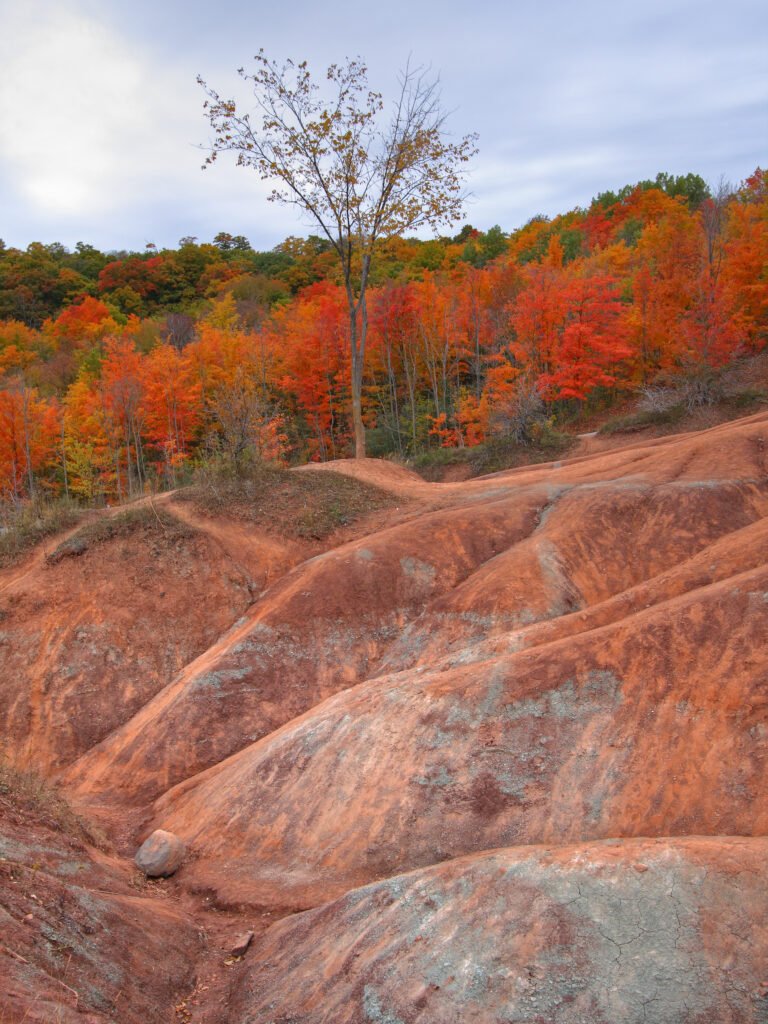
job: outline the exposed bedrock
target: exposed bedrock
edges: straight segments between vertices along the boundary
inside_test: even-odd
[[[272,928],[254,951],[232,1006],[233,1018],[242,1024],[322,1024],[599,1024],[757,1024],[767,1019],[760,984],[765,975],[766,861],[768,842],[764,839],[687,839],[608,842],[575,846],[492,851],[390,879],[353,891],[322,907],[287,919]]]
[[[768,826],[764,777],[768,741],[768,566],[694,591],[606,627],[543,646],[436,673],[418,670],[373,680],[338,695],[220,765],[174,788],[158,802],[155,825],[176,832],[197,851],[198,859],[184,869],[188,883],[214,890],[223,902],[308,907],[375,878],[491,847],[544,842],[560,843],[616,836],[710,834],[760,835]]]
[[[548,488],[538,487],[499,499],[429,514],[326,553],[302,564],[266,593],[235,628],[195,662],[130,721],[77,763],[68,777],[82,797],[107,793],[109,800],[147,801],[177,782],[213,764],[267,734],[334,693],[363,680],[404,625],[423,610],[430,599],[451,589],[479,565],[530,533],[548,500]]]

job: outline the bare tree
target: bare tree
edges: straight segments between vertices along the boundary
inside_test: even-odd
[[[259,459],[263,458],[262,437],[265,427],[274,412],[256,381],[240,368],[231,384],[221,387],[214,392],[210,404],[210,409],[217,423],[220,449],[236,472],[241,470],[245,460],[249,454]]]
[[[386,120],[382,95],[369,89],[366,66],[358,59],[329,67],[325,75],[329,99],[324,99],[305,62],[277,64],[259,50],[252,75],[239,68],[240,77],[252,87],[255,100],[255,114],[242,113],[234,100],[223,98],[198,77],[208,97],[205,106],[214,134],[206,166],[224,151],[236,151],[238,165],[254,168],[263,180],[275,182],[269,200],[297,206],[311,217],[332,245],[341,263],[349,313],[352,406],[356,457],[365,457],[365,434],[362,416],[362,386],[368,323],[366,293],[372,260],[380,240],[428,225],[434,229],[457,221],[463,215],[465,164],[476,151],[474,134],[452,143],[447,137],[438,80],[429,78],[423,69],[405,66],[390,118]]]
[[[161,340],[175,348],[180,352],[195,339],[195,323],[193,318],[185,314],[177,313],[169,313],[160,329]]]
[[[493,414],[491,426],[496,433],[518,444],[526,444],[532,440],[534,425],[545,420],[545,406],[535,376],[528,374],[518,379],[517,386],[511,395],[497,404]]]

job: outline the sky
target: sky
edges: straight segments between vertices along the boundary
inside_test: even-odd
[[[208,242],[220,231],[245,235],[257,249],[270,249],[290,234],[307,235],[314,227],[291,209],[267,202],[268,187],[252,169],[238,168],[226,155],[204,173],[201,169],[211,132],[203,112],[198,73],[223,96],[237,94],[237,67],[248,67],[260,47],[272,58],[303,60],[322,75],[329,64],[359,55],[366,61],[372,87],[391,98],[406,60],[429,67],[440,79],[448,128],[457,137],[477,131],[479,151],[471,165],[466,221],[483,230],[497,224],[509,232],[540,213],[551,216],[588,203],[598,193],[665,172],[698,173],[714,185],[723,177],[736,185],[758,166],[768,166],[768,4],[763,0],[732,0],[728,5],[707,0],[537,0],[439,0],[390,0],[386,3],[227,0],[0,0],[0,239],[22,249],[32,242],[91,243],[104,250],[175,246],[184,235]]]

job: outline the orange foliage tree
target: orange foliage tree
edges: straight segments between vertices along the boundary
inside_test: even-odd
[[[213,246],[183,239],[179,250],[111,260],[84,245],[71,255],[79,287],[62,291],[58,301],[32,294],[34,284],[60,279],[47,264],[66,259],[55,247],[31,246],[26,253],[0,250],[0,309],[37,311],[0,321],[0,500],[19,502],[48,491],[66,490],[87,501],[124,499],[151,486],[177,484],[180,468],[201,453],[216,449],[237,463],[248,457],[326,459],[346,456],[359,447],[358,416],[377,452],[413,453],[428,445],[473,446],[495,436],[530,441],[537,418],[605,400],[615,391],[677,380],[714,393],[721,368],[743,353],[757,353],[768,341],[768,178],[760,168],[733,194],[707,195],[700,179],[666,177],[598,197],[589,210],[533,220],[507,238],[499,228],[483,234],[468,226],[457,237],[426,242],[383,235],[376,266],[370,263],[363,302],[358,280],[352,320],[348,283],[328,238],[290,239],[271,254],[254,254],[245,240],[222,234]],[[359,331],[366,317],[367,357],[350,377],[350,350],[361,352]],[[368,252],[355,239],[350,273],[359,273]]]
[[[38,474],[54,460],[58,449],[59,435],[59,411],[56,403],[40,398],[36,390],[27,386],[21,378],[14,378],[0,389],[0,496],[3,500],[17,502],[23,498],[35,499],[38,492]]]

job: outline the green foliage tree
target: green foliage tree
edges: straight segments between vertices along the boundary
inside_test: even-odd
[[[349,313],[352,399],[356,457],[365,457],[365,432],[362,415],[362,389],[368,322],[366,295],[372,260],[381,241],[425,225],[432,227],[454,223],[462,216],[465,164],[475,152],[475,135],[449,142],[437,80],[430,80],[422,69],[404,68],[390,119],[385,119],[382,95],[368,88],[367,67],[357,58],[328,68],[326,78],[329,99],[324,99],[305,62],[277,64],[259,50],[252,75],[241,68],[238,74],[252,88],[256,105],[254,113],[243,112],[233,99],[225,99],[198,78],[208,97],[205,107],[214,135],[206,165],[212,163],[222,151],[235,151],[238,165],[254,168],[261,178],[274,184],[269,199],[298,207],[312,218],[340,260]]]
[[[232,235],[226,232],[220,232],[214,237],[213,244],[224,254],[249,253],[253,251],[251,246],[247,239],[242,235]]]
[[[709,187],[701,176],[693,173],[675,176],[667,172],[659,172],[653,180],[645,179],[633,184],[625,185],[616,192],[612,191],[601,192],[593,199],[593,204],[606,209],[630,197],[635,190],[646,191],[652,189],[658,189],[673,197],[678,196],[684,197],[691,209],[697,209],[711,194]]]
[[[469,232],[463,231],[453,240],[466,241],[462,254],[462,260],[469,263],[478,268],[483,267],[506,251],[507,247],[506,236],[499,225],[495,225],[486,232],[482,233],[469,228]]]

